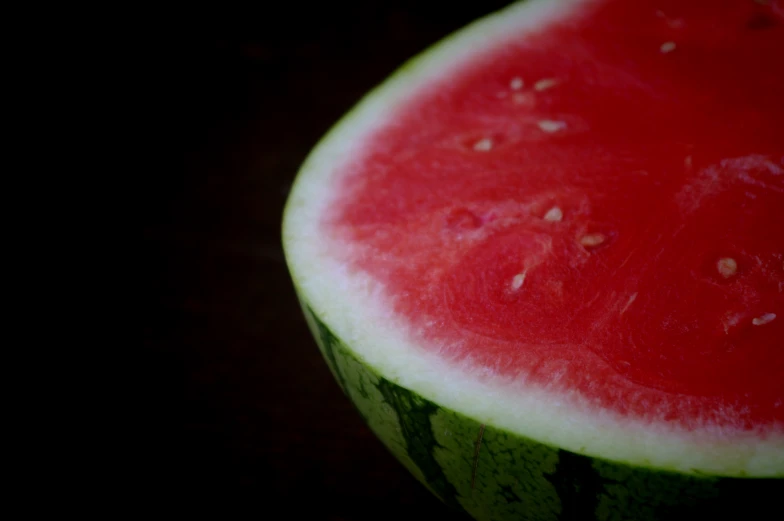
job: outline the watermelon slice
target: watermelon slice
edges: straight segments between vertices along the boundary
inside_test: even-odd
[[[301,167],[284,214],[283,241],[291,274],[311,329],[337,381],[382,443],[442,501],[479,519],[675,519],[686,514],[754,519],[757,512],[776,511],[784,488],[784,7],[779,1],[717,0],[709,3],[674,0],[530,0],[478,21],[409,63],[367,97],[327,135]]]

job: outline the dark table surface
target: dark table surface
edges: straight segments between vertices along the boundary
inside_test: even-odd
[[[280,242],[281,213],[294,175],[311,147],[361,96],[411,56],[475,18],[501,7],[506,2],[456,3],[346,2],[310,8],[299,2],[277,6],[274,15],[260,3],[213,24],[172,38],[148,79],[160,110],[149,132],[154,146],[174,161],[159,164],[144,176],[143,210],[144,257],[142,366],[134,420],[138,430],[131,464],[146,476],[130,490],[137,503],[158,502],[198,510],[203,506],[242,499],[254,516],[274,513],[287,519],[335,519],[346,520],[423,518],[458,519],[402,468],[374,437],[336,386],[303,321],[287,272]]]

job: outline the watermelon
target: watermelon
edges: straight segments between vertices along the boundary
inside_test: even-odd
[[[774,517],[784,489],[784,5],[779,1],[528,0],[478,21],[415,58],[367,96],[318,143],[298,173],[283,216],[283,243],[290,272],[308,323],[333,375],[371,429],[402,464],[444,503],[479,520],[638,520],[694,517],[751,519]]]

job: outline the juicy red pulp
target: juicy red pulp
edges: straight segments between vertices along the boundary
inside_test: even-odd
[[[397,309],[451,359],[470,357],[477,365],[556,389],[575,389],[586,399],[621,413],[677,420],[687,426],[706,420],[747,428],[784,423],[784,25],[779,4],[763,5],[752,0],[700,2],[618,0],[589,5],[566,22],[497,46],[421,93],[367,143],[367,155],[352,167],[330,226],[357,246],[349,260],[384,283]]]

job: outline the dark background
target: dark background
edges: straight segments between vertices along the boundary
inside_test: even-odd
[[[283,206],[296,171],[316,142],[360,97],[413,55],[474,19],[502,7],[506,2],[457,3],[342,2],[337,5],[274,2],[203,18],[202,24],[176,23],[142,78],[156,108],[146,137],[159,160],[142,176],[143,278],[142,361],[131,422],[137,430],[126,473],[144,477],[128,486],[132,504],[163,504],[197,512],[209,505],[250,505],[249,515],[302,519],[365,520],[419,518],[458,519],[402,468],[363,424],[330,375],[300,313],[284,261],[279,237]]]

